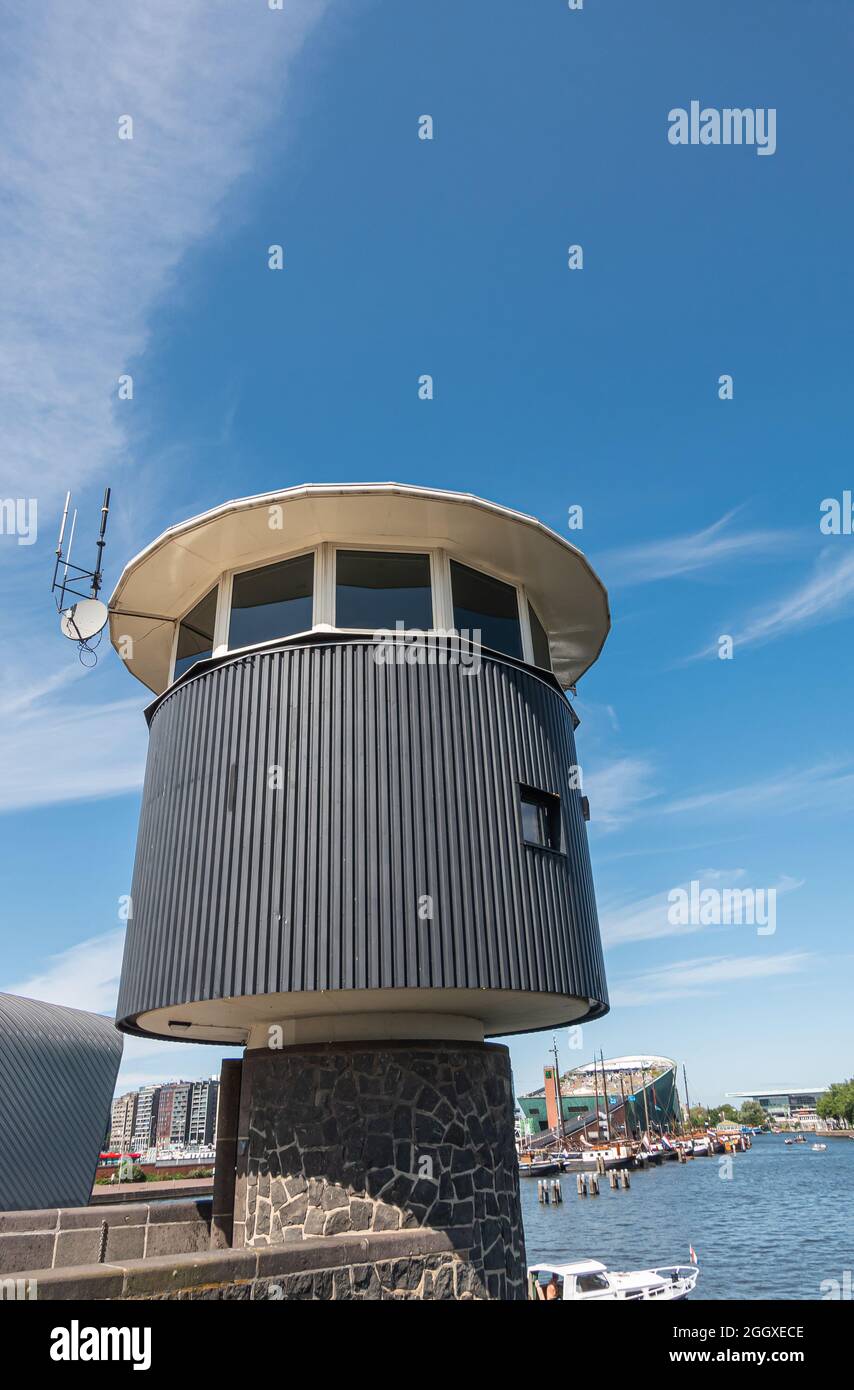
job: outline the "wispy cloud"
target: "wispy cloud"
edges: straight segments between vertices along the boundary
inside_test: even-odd
[[[55,691],[66,683],[65,675],[38,682],[11,702],[15,716],[0,721],[0,813],[36,806],[128,793],[141,787],[145,760],[147,734],[140,696],[94,705],[55,698]]]
[[[0,33],[6,73],[0,120],[0,177],[5,195],[0,261],[4,298],[0,332],[0,409],[4,424],[2,488],[31,493],[34,477],[41,492],[101,475],[125,453],[124,419],[116,408],[117,379],[145,351],[152,311],[165,294],[188,250],[215,230],[234,182],[250,170],[259,154],[281,153],[282,137],[261,145],[257,139],[287,94],[289,64],[326,8],[329,0],[289,0],[283,10],[225,0],[146,0],[146,4],[68,5],[62,0],[43,0],[40,4],[5,8]],[[118,139],[119,118],[133,117],[133,140]]]
[[[6,719],[21,712],[25,713],[45,699],[60,691],[84,674],[84,668],[78,663],[71,663],[40,676],[35,676],[25,661],[20,661],[11,666],[7,664],[0,676],[0,716]]]
[[[627,1007],[654,1004],[664,1000],[722,993],[737,983],[797,974],[807,967],[813,957],[808,953],[787,953],[775,955],[733,956],[716,956],[678,962],[656,970],[644,972],[613,985],[610,992],[612,1006]]]
[[[78,943],[48,959],[43,966],[25,979],[2,986],[3,991],[113,1017],[115,1010],[124,943],[124,928],[117,929]],[[217,1073],[222,1056],[239,1055],[236,1050],[126,1036],[117,1085],[118,1092],[173,1078],[195,1079]]]
[[[775,600],[739,624],[722,627],[733,638],[736,653],[746,647],[766,644],[811,626],[828,623],[850,615],[854,607],[854,553],[847,548],[834,553],[828,550],[821,555],[810,577],[782,599]],[[719,653],[716,640],[692,656],[694,660]]]
[[[673,885],[637,900],[620,904],[604,905],[599,912],[603,942],[606,947],[611,948],[639,941],[686,935],[713,929],[701,923],[680,924],[669,919],[670,906],[669,893],[679,890],[690,894],[690,881]],[[695,877],[701,893],[707,889],[721,890],[745,887],[746,872],[744,868],[699,870]],[[767,886],[774,889],[778,897],[802,886],[803,881],[784,875],[776,883]]]
[[[70,6],[59,0],[44,0],[38,5],[5,8],[0,23],[6,78],[0,118],[0,179],[5,204],[0,239],[0,276],[5,290],[0,328],[0,406],[4,432],[0,484],[2,494],[38,497],[40,544],[0,546],[8,583],[2,626],[7,675],[0,690],[2,712],[0,810],[117,793],[139,786],[146,744],[140,697],[88,707],[71,651],[53,648],[57,667],[46,671],[43,648],[28,654],[26,646],[50,600],[34,608],[34,570],[44,579],[62,492],[108,478],[115,485],[128,459],[135,403],[117,401],[118,377],[137,368],[149,342],[153,314],[168,296],[181,292],[181,269],[191,251],[241,211],[234,192],[254,167],[282,158],[281,123],[274,140],[262,138],[289,96],[289,65],[328,6],[328,0],[289,0],[283,11],[226,0],[173,0]],[[98,506],[91,504],[91,526],[78,537],[78,546],[93,541]],[[119,140],[119,118],[133,119],[133,140]],[[114,546],[124,517],[118,500],[111,529]],[[269,242],[282,238],[286,229],[270,227]],[[257,247],[261,265],[267,244]]]
[[[589,738],[591,729],[596,732],[602,731],[609,735],[620,731],[620,723],[615,705],[588,700],[585,694],[574,699],[573,705],[585,728],[585,734]]]
[[[0,688],[0,813],[59,802],[85,801],[93,796],[115,796],[138,790],[142,782],[148,736],[142,710],[146,698],[141,692],[126,699],[97,699],[102,688],[96,677],[79,667],[69,644],[57,649],[65,663],[58,671],[38,670],[46,654],[35,642],[14,649],[14,658],[4,675]],[[85,703],[87,696],[95,696],[95,703]],[[56,635],[57,645],[64,640]]]
[[[27,978],[5,987],[6,992],[98,1013],[114,1015],[124,942],[124,928],[118,928],[109,932],[83,941],[49,958],[45,965]]]
[[[788,768],[750,782],[719,787],[663,803],[657,808],[664,814],[681,814],[699,811],[725,811],[727,815],[764,813],[785,814],[794,811],[801,813],[808,808],[838,811],[854,805],[854,761],[834,759],[800,769]]]
[[[791,537],[782,531],[769,529],[736,530],[731,524],[737,513],[734,509],[703,530],[612,550],[599,556],[597,562],[606,584],[615,585],[640,584],[711,569],[731,562],[735,559],[761,559],[779,554],[784,543],[791,543]]]
[[[655,771],[648,759],[625,757],[595,768],[588,774],[586,767],[583,772],[584,792],[589,798],[591,809],[591,824],[609,831],[614,830],[633,818],[640,805],[656,795]]]

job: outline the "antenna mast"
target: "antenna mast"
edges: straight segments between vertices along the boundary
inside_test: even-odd
[[[106,487],[100,514],[100,524],[96,546],[95,566],[91,571],[72,562],[72,552],[77,520],[77,509],[73,509],[67,549],[63,554],[64,540],[72,493],[67,492],[59,529],[51,591],[55,596],[58,611],[61,616],[61,632],[78,645],[78,654],[82,664],[91,666],[97,663],[96,649],[109,615],[107,607],[98,597],[103,581],[102,569],[106,530],[110,505],[111,489]],[[72,596],[77,601],[67,604],[68,596]],[[84,653],[93,660],[84,660]]]

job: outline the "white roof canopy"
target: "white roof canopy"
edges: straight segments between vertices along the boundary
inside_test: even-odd
[[[579,1072],[593,1074],[594,1070],[601,1072],[603,1065],[606,1072],[638,1072],[657,1068],[668,1069],[677,1067],[674,1060],[660,1056],[640,1054],[631,1056],[623,1056],[604,1060],[604,1062],[594,1062],[586,1064],[574,1069]]]
[[[554,673],[564,688],[574,684],[598,657],[611,625],[606,591],[580,550],[532,517],[470,495],[393,483],[310,484],[231,501],[168,529],[126,565],[110,601],[110,638],[121,653],[123,636],[133,639],[132,673],[158,694],[169,685],[174,626],[226,572],[284,557],[326,542],[352,546],[391,545],[445,549],[454,558],[524,585],[549,638]],[[278,509],[271,525],[271,508]]]

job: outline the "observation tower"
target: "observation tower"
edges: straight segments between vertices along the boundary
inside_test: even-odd
[[[535,519],[466,494],[381,483],[303,486],[233,501],[168,529],[125,567],[110,603],[110,638],[131,672],[154,693],[146,712],[150,738],[117,1022],[129,1034],[242,1046],[233,1223],[224,1224],[234,1246],[428,1228],[465,1252],[456,1296],[525,1297],[509,1054],[486,1039],[597,1018],[608,1008],[574,734],[577,720],[565,694],[598,657],[610,626],[606,591],[579,550]]]

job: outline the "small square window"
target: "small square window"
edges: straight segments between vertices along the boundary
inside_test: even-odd
[[[520,789],[520,803],[522,831],[524,843],[560,852],[562,847],[560,800],[556,795],[523,785]]]

